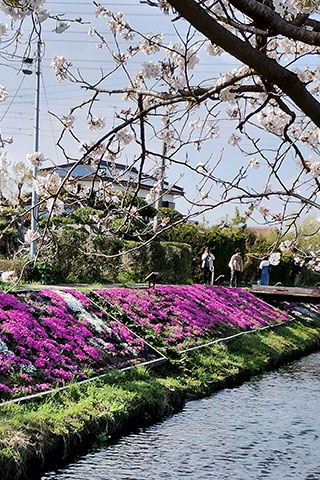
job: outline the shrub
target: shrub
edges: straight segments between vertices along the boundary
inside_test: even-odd
[[[31,279],[32,277],[33,267],[31,263],[25,264],[29,261],[28,260],[15,258],[16,259],[0,259],[0,270],[3,271],[15,271],[15,272],[19,279],[20,275],[21,275],[22,280],[27,281]]]
[[[68,228],[62,230],[57,238],[57,246],[55,250],[51,249],[40,260],[34,270],[33,279],[47,284],[58,283],[72,283],[76,282],[87,283],[98,282],[102,283],[125,282],[143,282],[148,274],[152,271],[159,271],[159,282],[172,283],[187,283],[191,277],[191,256],[190,247],[184,244],[160,242],[151,242],[144,246],[136,242],[100,235],[91,235],[82,229]],[[115,255],[131,248],[132,252],[112,258],[107,258],[103,255]]]

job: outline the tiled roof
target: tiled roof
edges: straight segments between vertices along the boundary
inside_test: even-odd
[[[138,170],[134,167],[128,167],[122,164],[102,161],[100,162],[99,177],[111,181],[117,176],[119,184],[123,184],[127,185],[129,183],[135,185],[138,180]],[[77,180],[93,180],[96,172],[95,166],[81,164],[74,167],[75,162],[72,163],[59,165],[54,167],[47,167],[40,170],[43,172],[55,171],[59,176],[64,177],[67,175],[71,168],[74,168],[71,175],[72,179]],[[142,174],[140,185],[143,188],[148,190],[154,186],[155,182],[155,178],[148,175]],[[174,184],[170,191],[174,195],[183,195],[183,188]],[[168,190],[169,184],[166,180],[164,183],[164,190]]]

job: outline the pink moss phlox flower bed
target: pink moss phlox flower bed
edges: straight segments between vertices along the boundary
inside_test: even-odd
[[[84,295],[78,292],[58,293],[48,290],[37,292],[19,293],[15,295],[0,293],[0,398],[11,396],[20,396],[62,385],[71,381],[84,379],[112,368],[121,368],[128,365],[154,358],[154,352],[139,338],[118,321],[109,321],[95,305]],[[84,304],[88,310],[83,309]]]
[[[133,321],[132,328],[136,327],[137,331],[159,348],[173,347],[178,350],[199,344],[210,339],[218,338],[245,330],[258,329],[267,325],[273,325],[290,319],[288,315],[265,303],[246,291],[239,288],[232,288],[195,285],[189,286],[163,286],[159,285],[153,290],[137,290],[125,288],[97,290],[96,293],[100,295],[111,305],[116,307],[115,314],[123,312],[122,320],[125,321],[124,316]]]

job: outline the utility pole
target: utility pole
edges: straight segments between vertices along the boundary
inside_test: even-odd
[[[166,161],[166,156],[168,147],[165,138],[163,139],[162,148],[161,159],[159,168],[157,174],[158,172],[158,191],[156,197],[155,204],[154,204],[156,209],[159,210],[160,207],[161,209],[162,203],[162,198],[164,190],[165,175]],[[154,219],[154,229],[155,231],[158,225],[158,216],[156,215]],[[165,122],[166,130],[169,126],[169,117],[166,117],[166,124]]]
[[[41,69],[41,41],[38,37],[37,47],[36,62],[36,69],[35,74],[36,78],[35,95],[35,103],[34,126],[34,151],[37,152],[39,151],[39,144],[40,122],[40,91]],[[32,192],[31,215],[31,231],[37,233],[38,223],[38,209],[37,205],[38,201],[35,183],[38,175],[38,167],[33,165],[33,183]],[[37,250],[37,240],[35,240],[31,243],[30,250],[30,255],[32,259],[35,258]]]

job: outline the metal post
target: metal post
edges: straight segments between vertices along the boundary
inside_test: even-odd
[[[162,197],[164,190],[165,175],[166,161],[167,147],[167,143],[165,139],[164,138],[162,145],[162,153],[161,160],[158,172],[158,180],[159,180],[157,197],[154,205],[157,210],[162,207]],[[156,215],[154,219],[154,230],[156,230],[158,223],[158,216]],[[170,127],[169,126],[169,119],[167,116],[166,121],[166,128]]]
[[[36,76],[35,99],[35,105],[34,128],[34,151],[37,152],[39,151],[39,138],[40,116],[40,90],[41,68],[41,41],[42,40],[38,39],[37,47],[36,68],[35,74]],[[33,182],[32,193],[31,216],[31,229],[33,232],[37,232],[38,222],[38,211],[37,202],[38,202],[35,182],[37,178],[38,172],[38,167],[34,165],[33,170]],[[32,259],[36,256],[37,246],[37,241],[35,240],[31,243],[30,254]]]

